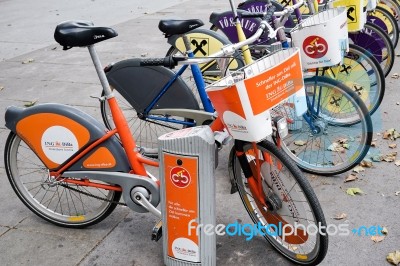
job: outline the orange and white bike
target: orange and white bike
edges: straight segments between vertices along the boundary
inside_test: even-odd
[[[147,167],[159,167],[159,162],[141,156],[123,114],[111,90],[95,49],[95,43],[118,36],[113,29],[105,27],[95,27],[92,23],[85,21],[67,21],[58,25],[55,31],[55,38],[66,50],[75,47],[87,47],[91,56],[102,86],[104,96],[110,107],[115,128],[108,130],[103,124],[82,111],[67,105],[50,103],[24,108],[13,106],[8,107],[5,114],[6,127],[11,131],[6,142],[4,156],[6,172],[11,185],[22,202],[35,214],[56,225],[74,228],[80,228],[95,224],[107,217],[119,205],[124,204],[137,213],[150,212],[160,218],[162,213],[157,209],[160,199],[160,181],[146,170]],[[272,143],[265,140],[257,143],[235,139],[232,173],[236,177],[243,201],[253,221],[262,225],[266,228],[282,228],[278,225],[304,225],[299,229],[295,229],[290,232],[280,232],[264,233],[264,237],[286,257],[297,263],[305,265],[317,264],[323,260],[327,251],[328,237],[325,230],[326,224],[322,210],[314,193],[306,178],[293,162]],[[269,25],[263,22],[254,37],[242,42],[232,45],[213,55],[213,57],[228,57],[237,49],[252,42],[261,35]],[[169,66],[179,64],[198,63],[207,59],[194,59],[167,57],[148,60],[148,64]],[[190,30],[192,21],[188,20],[171,25],[171,30],[185,32]],[[218,116],[210,126],[215,134],[224,132],[224,125]],[[322,229],[314,234],[301,230],[310,226],[318,226]],[[188,182],[184,175],[175,176],[181,182]],[[278,134],[275,127],[273,134]],[[124,203],[120,202],[121,195]]]

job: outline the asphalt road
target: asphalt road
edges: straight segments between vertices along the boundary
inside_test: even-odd
[[[131,57],[164,55],[169,47],[161,33],[157,29],[158,21],[163,18],[201,18],[209,28],[208,17],[212,11],[229,10],[228,1],[184,1],[180,0],[166,1],[106,1],[102,0],[84,1],[44,1],[0,0],[0,147],[4,147],[8,131],[4,126],[4,109],[10,105],[22,105],[30,101],[63,103],[75,106],[101,120],[97,100],[88,96],[100,94],[100,85],[86,50],[77,48],[64,52],[52,38],[56,23],[71,19],[84,19],[94,21],[95,25],[112,26],[120,35],[97,46],[103,64]],[[163,265],[161,242],[154,243],[150,239],[151,230],[156,221],[152,215],[134,213],[125,207],[120,207],[104,221],[87,229],[77,230],[58,228],[38,218],[21,203],[9,185],[3,163],[3,153],[0,154],[0,265]],[[388,233],[382,242],[376,243],[369,236],[331,236],[328,253],[322,265],[388,265],[385,259],[388,253],[400,249],[400,216],[399,212],[400,196],[394,193],[400,190],[399,168],[392,162],[374,162],[373,167],[359,173],[356,181],[343,183],[350,172],[332,177],[309,176],[310,181],[321,203],[328,223],[337,225],[341,223],[348,224],[349,228],[355,228],[381,225],[387,227]],[[217,265],[243,264],[252,265],[292,265],[260,238],[249,241],[240,236],[234,237],[217,237]],[[382,134],[386,129],[399,127],[400,121],[400,103],[399,80],[391,78],[392,73],[400,73],[400,66],[397,60],[387,80],[386,94],[381,106],[374,116],[374,135],[376,147],[371,149],[371,155],[379,153],[385,154],[397,150],[388,147],[393,141],[382,139]],[[230,195],[227,166],[227,150],[220,153],[220,162],[215,177],[217,181],[217,223],[231,223],[239,220],[243,222],[249,221],[237,194]],[[344,191],[350,187],[358,187],[366,193],[358,196],[349,196]],[[347,217],[341,221],[332,218],[341,213],[346,213]]]

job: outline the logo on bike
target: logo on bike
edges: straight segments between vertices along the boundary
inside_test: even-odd
[[[306,54],[307,55],[312,58],[317,59],[322,57],[325,56],[328,50],[328,45],[326,41],[326,40],[319,36],[309,36],[304,40],[303,45],[303,49]]]
[[[204,38],[205,39],[199,38],[192,38],[190,42],[194,46],[193,53],[195,55],[200,55],[205,56],[209,54],[209,43],[208,39]]]
[[[176,186],[180,188],[184,188],[188,186],[189,185],[191,180],[189,172],[185,169],[181,167],[177,166],[179,167],[174,167],[171,171],[170,176],[172,183]]]

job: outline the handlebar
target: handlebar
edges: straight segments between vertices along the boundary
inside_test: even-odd
[[[253,43],[260,38],[266,29],[268,30],[268,38],[275,38],[277,34],[283,27],[280,27],[274,30],[268,22],[272,17],[272,15],[277,16],[286,16],[294,12],[295,9],[298,8],[304,4],[304,0],[300,0],[299,2],[292,6],[285,7],[283,11],[275,12],[275,8],[269,8],[269,12],[262,13],[263,19],[260,24],[256,32],[250,37],[243,41],[237,43],[231,44],[225,46],[219,51],[207,57],[201,58],[189,58],[182,56],[170,56],[163,58],[147,58],[141,60],[141,66],[162,66],[172,68],[178,65],[193,64],[203,64],[216,59],[233,55],[236,51],[242,47]]]
[[[294,12],[294,10],[300,7],[305,3],[303,2],[305,1],[301,0],[299,2],[294,5],[285,7],[283,11],[275,12],[274,11],[274,15],[279,17],[284,16],[288,14],[290,14]]]

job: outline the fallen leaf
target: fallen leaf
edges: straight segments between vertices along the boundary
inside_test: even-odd
[[[388,262],[393,264],[397,266],[400,262],[400,251],[396,250],[396,251],[389,253],[386,258]]]
[[[4,88],[4,86],[0,86],[0,90],[1,92]]]
[[[400,136],[398,132],[393,128],[391,128],[387,130],[383,133],[383,139],[391,139],[393,140],[399,137]]]
[[[364,193],[361,189],[357,188],[348,188],[346,191],[347,194],[353,196],[355,196],[357,194],[362,194]]]
[[[359,173],[365,171],[365,169],[361,166],[360,165],[356,166],[354,169],[353,167],[353,172]]]
[[[370,145],[372,147],[376,147],[376,142],[374,141],[372,141]]]
[[[377,235],[379,236],[372,236],[371,239],[373,241],[376,243],[383,241],[385,237],[383,234],[383,236]]]
[[[396,191],[395,194],[396,196],[400,195],[400,191]]]
[[[394,75],[393,73],[391,77],[395,79],[398,79],[400,76],[398,73],[394,73]]]
[[[332,151],[337,151],[337,149],[341,146],[337,143],[336,142],[332,143],[332,144],[328,146],[327,150]]]
[[[377,155],[373,155],[371,158],[372,161],[374,162],[378,162],[382,161],[383,157],[383,156],[379,154]]]
[[[34,59],[30,58],[31,59],[28,59],[22,62],[22,64],[28,64],[34,62]]]
[[[349,146],[351,145],[347,144],[342,144],[342,147],[346,149],[349,149]]]
[[[388,147],[393,149],[397,147],[397,144],[395,143],[393,143],[389,145],[390,146]]]
[[[395,163],[396,166],[400,166],[400,160],[396,160]]]
[[[348,143],[348,139],[346,138],[341,138],[343,139],[339,139],[338,142],[339,144],[343,144]]]
[[[25,104],[23,105],[26,107],[30,107],[35,105],[37,101],[38,100],[33,100],[35,101],[28,102]]]
[[[334,217],[332,218],[336,220],[341,220],[347,218],[347,214],[345,213],[341,213],[339,214],[338,214]]]
[[[348,175],[344,181],[345,182],[350,182],[355,180],[359,178],[355,175],[351,174],[349,175]]]
[[[360,166],[364,167],[369,168],[373,166],[372,161],[368,159],[363,159],[365,160],[361,161]]]
[[[391,162],[395,161],[396,157],[395,156],[387,155],[382,159],[387,162]]]
[[[295,141],[294,144],[298,146],[303,146],[307,143],[305,141],[299,140],[297,141]]]

